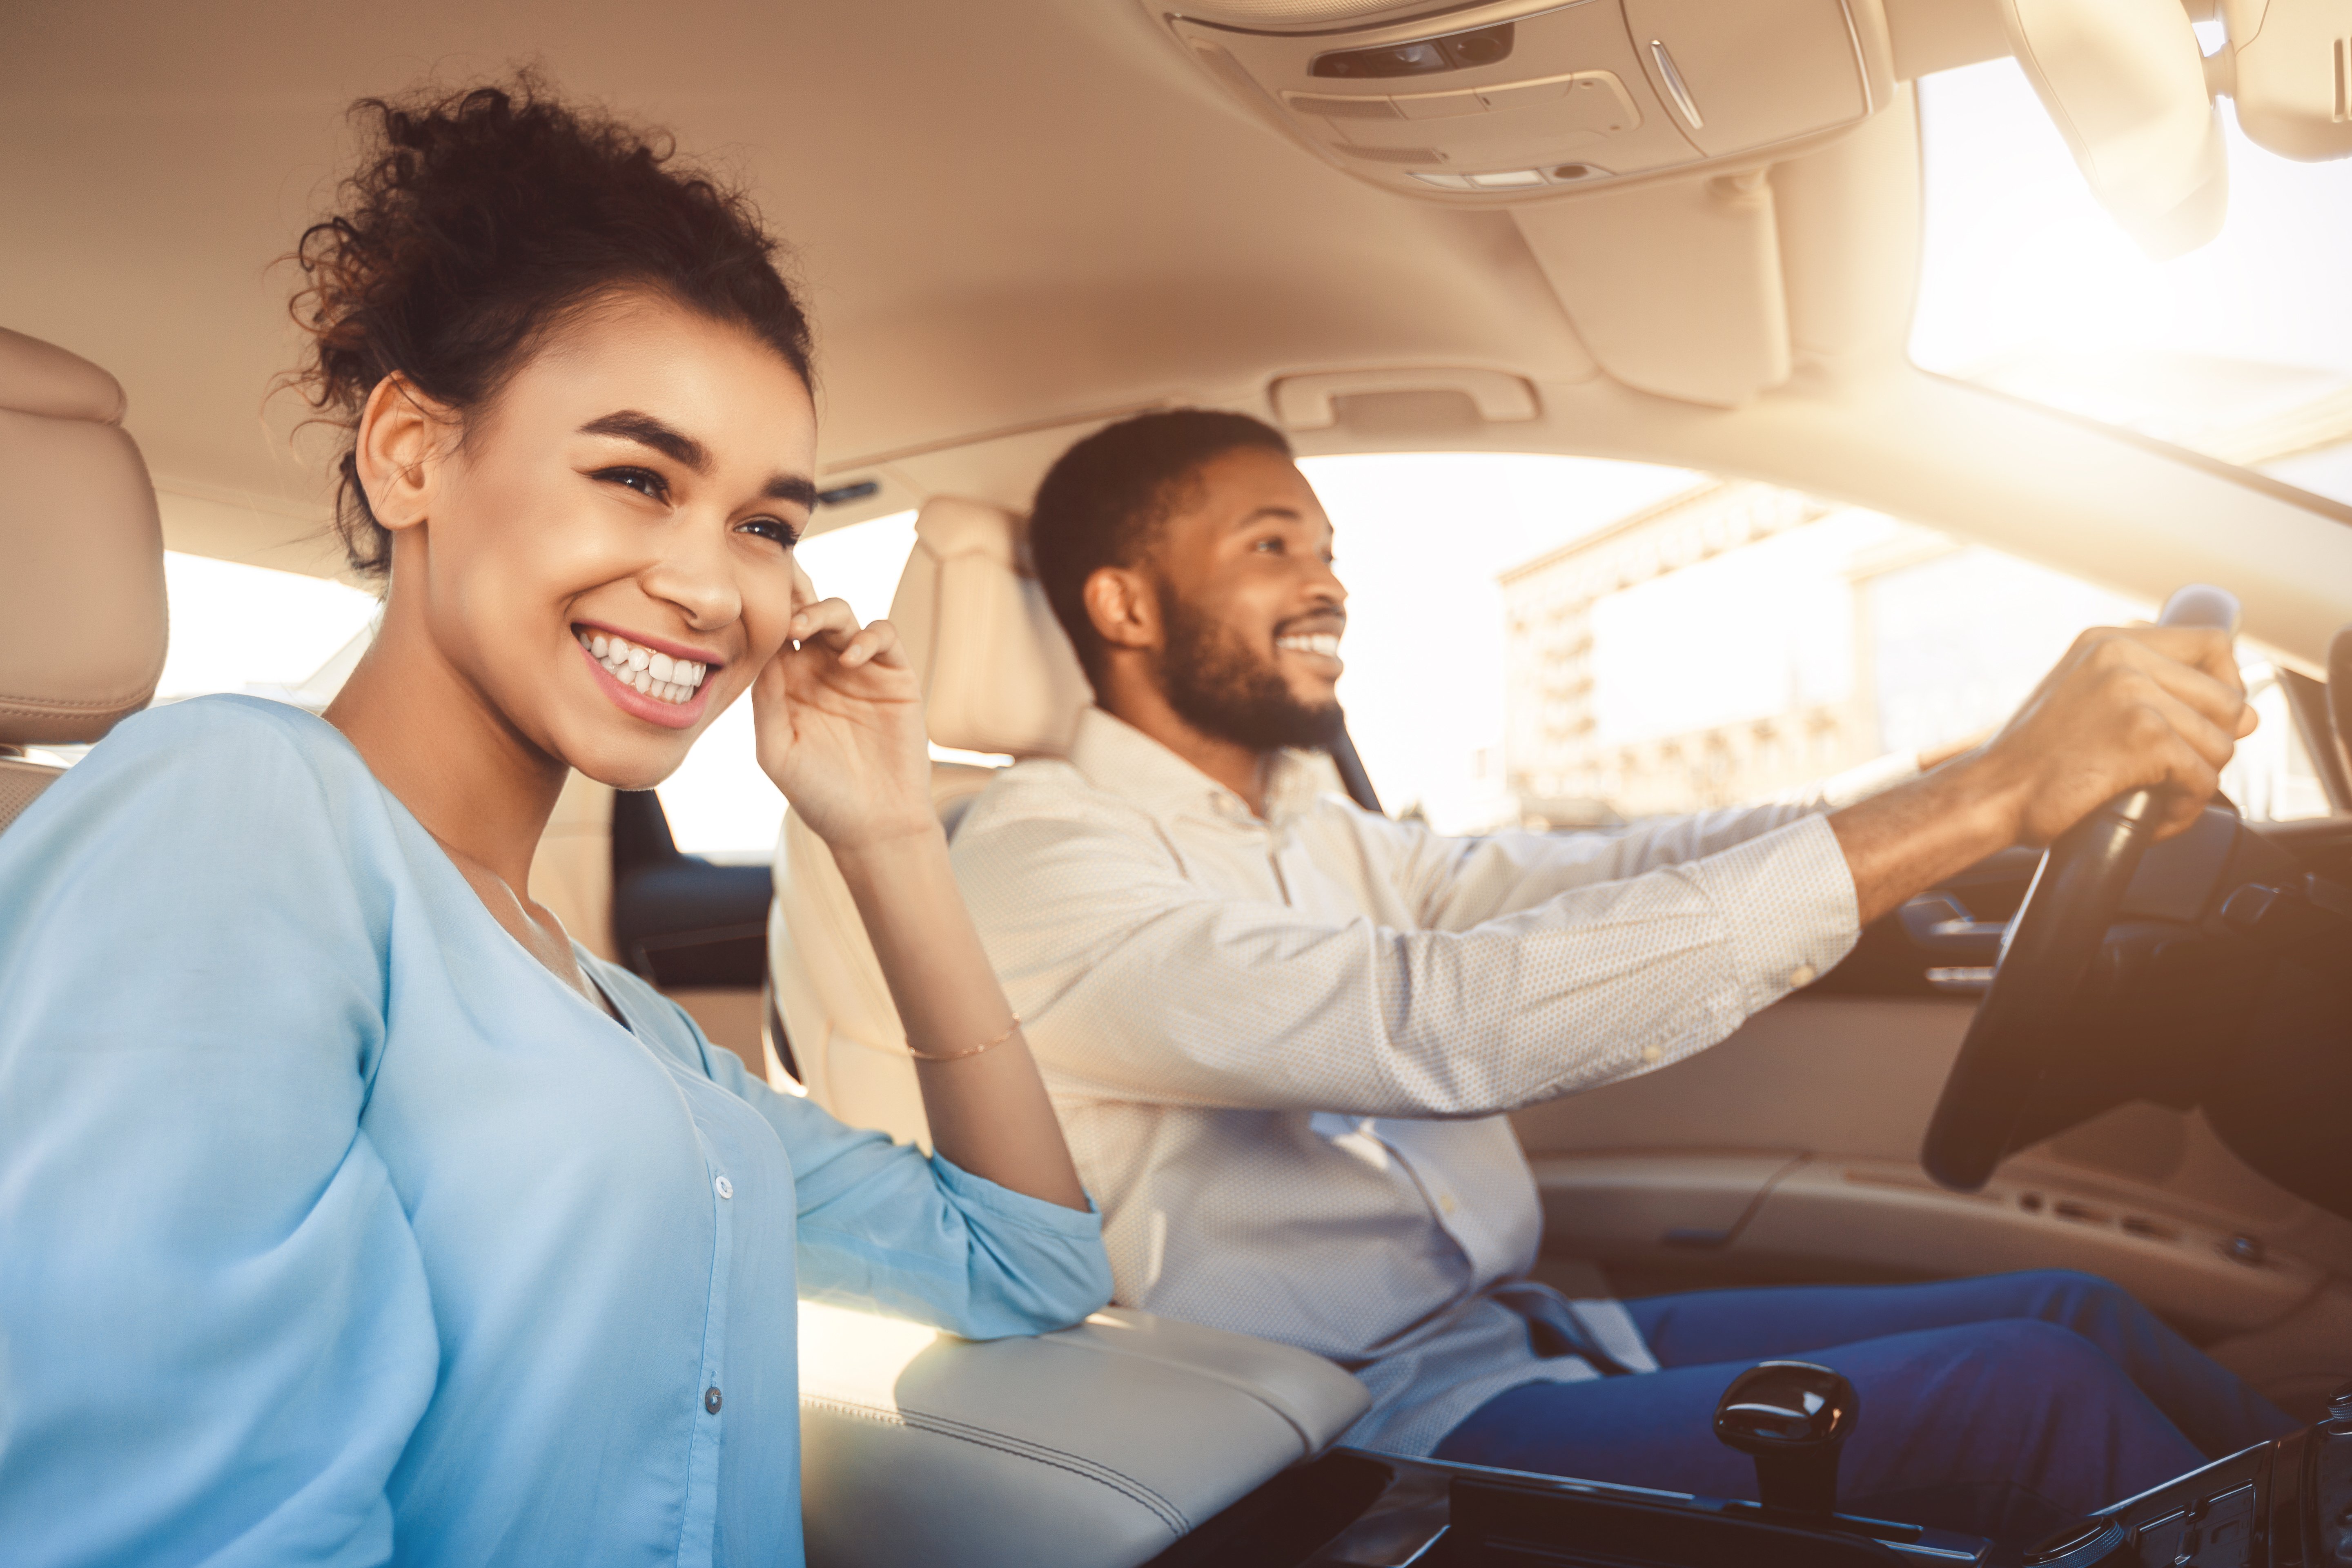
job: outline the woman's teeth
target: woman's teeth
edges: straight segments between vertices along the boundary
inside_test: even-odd
[[[1278,647],[1296,651],[1314,653],[1335,658],[1339,657],[1340,637],[1336,634],[1296,634],[1278,637],[1276,644]]]
[[[616,679],[657,700],[681,704],[691,700],[709,672],[709,666],[641,647],[608,633],[575,627],[575,637]]]

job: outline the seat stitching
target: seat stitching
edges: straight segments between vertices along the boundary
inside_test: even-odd
[[[51,699],[0,693],[0,710],[12,710],[30,714],[40,714],[63,711],[102,711],[108,709],[142,700],[139,688],[131,688],[115,696],[102,699],[79,700]],[[151,681],[143,690],[152,695],[152,685]]]
[[[900,1409],[894,1411],[826,1396],[803,1394],[801,1403],[829,1408],[887,1425],[898,1425],[990,1448],[1091,1479],[1148,1509],[1179,1539],[1192,1527],[1183,1510],[1151,1487],[1109,1466],[1045,1446],[926,1413]]]
[[[1074,1454],[929,1413],[866,1405],[834,1397],[803,1394],[802,1403],[830,1406],[848,1414],[968,1441],[1053,1467],[1069,1469],[1128,1495],[1157,1514],[1180,1535],[1191,1528],[1189,1519],[1178,1506],[1148,1485],[1109,1466]]]

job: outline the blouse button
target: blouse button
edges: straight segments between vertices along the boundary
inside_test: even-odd
[[[1813,965],[1808,963],[1798,966],[1788,977],[1788,983],[1791,988],[1801,988],[1812,983],[1818,976],[1818,973]]]
[[[722,1404],[722,1396],[720,1389],[715,1384],[706,1390],[703,1399],[705,1411],[714,1415],[719,1413]]]
[[[733,1188],[730,1180],[726,1175],[720,1175],[716,1178],[715,1186],[718,1195],[723,1200],[731,1198]]]

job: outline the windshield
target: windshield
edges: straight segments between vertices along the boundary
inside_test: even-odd
[[[2007,58],[1929,77],[1919,83],[1926,202],[1923,266],[1910,353],[1921,366],[2200,449],[2340,500],[2352,501],[2352,292],[2342,286],[2343,258],[2352,253],[2352,161],[2299,164],[2266,152],[2240,133],[2228,99],[2221,101],[2231,187],[2225,228],[2210,244],[2170,261],[2152,261],[2098,204],[2016,62]]]

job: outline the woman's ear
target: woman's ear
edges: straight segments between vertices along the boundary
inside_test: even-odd
[[[419,393],[405,377],[394,372],[380,380],[370,395],[362,416],[354,450],[356,470],[373,517],[386,529],[398,531],[426,521],[443,456],[456,424],[449,412]]]
[[[1159,598],[1143,572],[1125,567],[1101,567],[1089,575],[1083,588],[1083,600],[1097,632],[1110,647],[1136,649],[1157,648],[1162,641]]]

